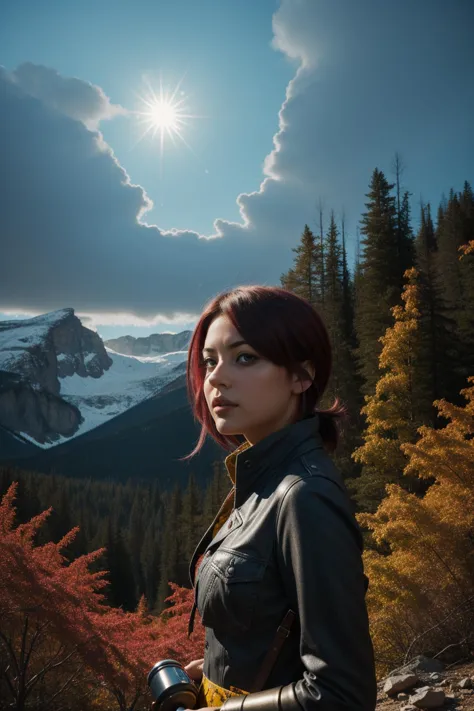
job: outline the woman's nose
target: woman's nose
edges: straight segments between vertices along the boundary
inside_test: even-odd
[[[228,385],[229,381],[229,375],[228,370],[223,362],[221,360],[213,369],[209,375],[208,379],[211,385],[216,386],[216,387],[222,384]]]

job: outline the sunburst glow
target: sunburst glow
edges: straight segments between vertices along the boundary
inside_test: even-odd
[[[150,109],[149,113],[151,121],[157,129],[162,129],[160,128],[168,129],[172,131],[177,131],[179,126],[179,120],[176,107],[166,100],[162,101],[160,100],[155,103],[150,105]]]
[[[156,94],[152,87],[148,84],[148,93],[140,98],[143,105],[143,110],[135,112],[140,116],[145,129],[139,140],[150,134],[153,138],[159,134],[161,152],[163,152],[165,138],[170,138],[174,144],[176,136],[190,149],[183,136],[183,129],[190,124],[186,120],[200,117],[189,113],[186,105],[187,97],[179,91],[182,79],[173,92],[165,91],[160,80],[159,94]]]

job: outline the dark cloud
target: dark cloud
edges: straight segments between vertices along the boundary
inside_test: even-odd
[[[2,257],[0,264],[0,303],[3,310],[18,309],[42,311],[68,305],[82,312],[131,312],[145,318],[160,313],[170,317],[179,312],[196,313],[212,294],[240,283],[278,279],[281,265],[287,260],[290,247],[273,252],[269,260],[271,237],[257,240],[251,228],[223,237],[207,239],[195,233],[176,230],[168,232],[140,223],[151,204],[143,188],[131,184],[128,176],[98,132],[89,131],[81,122],[60,113],[28,93],[3,70],[0,74],[0,173]]]

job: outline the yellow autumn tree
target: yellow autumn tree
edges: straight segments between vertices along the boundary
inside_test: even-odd
[[[403,274],[407,281],[402,296],[404,304],[395,306],[392,311],[395,322],[380,339],[383,345],[379,360],[379,367],[383,373],[377,383],[375,393],[365,397],[366,404],[360,412],[366,416],[367,427],[363,434],[364,444],[355,450],[352,455],[353,459],[363,465],[360,477],[348,481],[348,485],[360,510],[374,512],[385,494],[386,484],[398,482],[410,490],[417,490],[416,481],[407,477],[403,480],[403,471],[407,460],[401,449],[401,444],[415,441],[417,429],[424,421],[420,418],[421,400],[427,396],[422,389],[423,378],[419,371],[418,356],[420,341],[419,327],[420,323],[418,273],[413,267]]]
[[[403,474],[436,480],[423,497],[412,494],[396,484],[387,485],[387,495],[375,514],[361,513],[357,515],[360,524],[370,529],[377,543],[387,545],[391,552],[386,556],[371,549],[364,553],[365,570],[370,579],[367,600],[378,670],[380,676],[418,653],[454,655],[454,659],[474,653],[474,377],[469,377],[469,387],[461,391],[467,402],[464,407],[458,407],[443,400],[435,401],[435,407],[448,424],[440,430],[425,426],[419,428],[420,439],[414,444],[405,444],[400,447],[409,460]]]
[[[460,246],[458,250],[462,252],[460,259],[461,259],[466,255],[470,254],[474,252],[474,240],[470,240],[467,244],[463,245]]]

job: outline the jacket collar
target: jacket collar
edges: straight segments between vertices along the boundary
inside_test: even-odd
[[[316,414],[286,426],[280,430],[269,435],[253,446],[246,441],[224,459],[228,474],[235,488],[235,507],[239,506],[262,473],[267,470],[272,468],[292,453],[303,442],[310,440],[313,447],[317,448],[323,446],[321,437],[319,433],[319,416]]]

